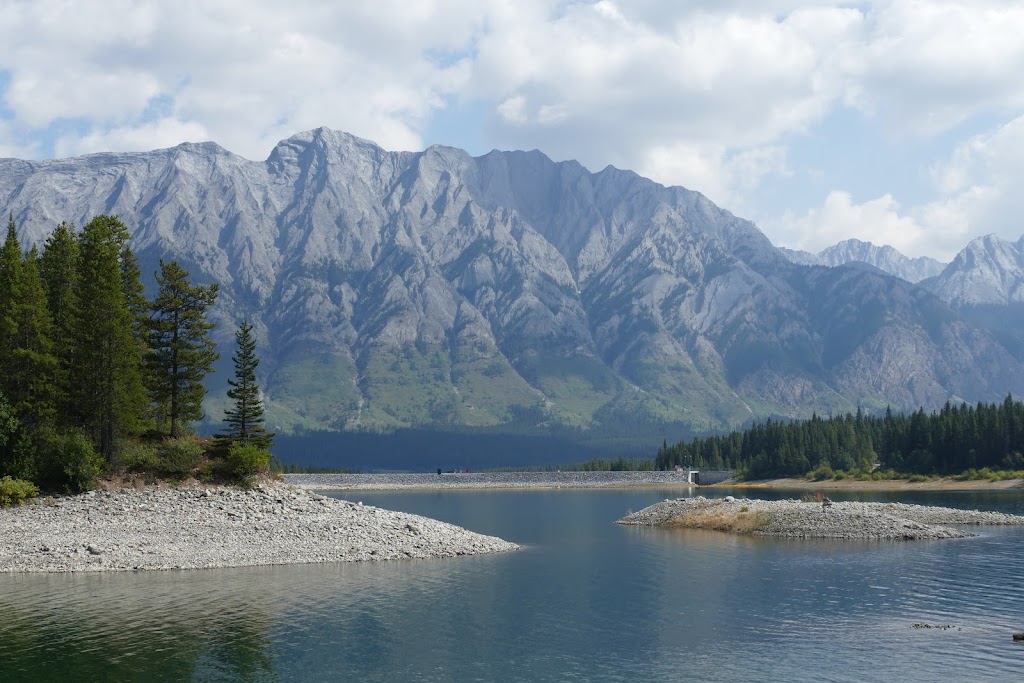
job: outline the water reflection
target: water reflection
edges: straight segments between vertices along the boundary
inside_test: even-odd
[[[981,538],[929,543],[802,541],[739,537],[708,531],[625,528],[612,524],[617,517],[679,491],[625,491],[360,493],[364,502],[437,517],[527,544],[523,552],[435,561],[319,565],[104,575],[0,575],[0,679],[7,681],[73,680],[374,681],[750,680],[849,681],[1013,680],[1024,665],[1024,647],[1014,647],[1008,634],[1020,629],[1024,589],[1016,578],[1024,561],[1024,529],[984,529]],[[989,505],[1020,506],[1021,498],[1001,496]],[[917,622],[955,626],[948,630],[911,628]],[[976,508],[978,498],[945,497]]]

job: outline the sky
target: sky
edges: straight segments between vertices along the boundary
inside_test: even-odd
[[[836,2],[828,0],[357,0],[175,0],[0,0],[0,157],[47,159],[107,151],[143,151],[210,139],[249,159],[264,160],[279,140],[322,125],[367,138],[390,150],[420,150],[434,144],[460,147],[477,156],[493,149],[539,149],[555,160],[575,159],[594,172],[610,165],[698,191],[736,215],[753,220],[777,245],[816,251],[849,237],[893,246],[906,254],[950,260],[972,238],[991,233],[1016,241],[1024,231],[1024,1],[999,0]]]

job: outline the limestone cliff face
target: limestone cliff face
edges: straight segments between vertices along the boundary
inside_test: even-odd
[[[219,340],[230,343],[235,321],[246,316],[257,324],[270,415],[280,427],[372,428],[423,424],[493,425],[514,419],[612,426],[621,421],[685,421],[699,428],[734,426],[754,416],[800,415],[861,405],[934,406],[950,398],[993,400],[1024,388],[1024,368],[1000,343],[923,289],[871,269],[806,267],[792,263],[751,223],[731,215],[694,191],[664,186],[614,167],[593,174],[574,162],[555,163],[539,152],[494,152],[475,158],[455,148],[435,147],[419,153],[393,153],[344,133],[319,128],[282,141],[264,162],[245,160],[209,142],[138,154],[100,154],[75,159],[37,162],[0,159],[0,196],[29,241],[40,241],[61,219],[83,224],[98,213],[116,213],[129,226],[145,272],[152,272],[159,258],[176,258],[199,280],[221,282]]]
[[[1024,302],[1024,236],[1018,242],[1009,242],[992,234],[976,239],[969,243],[937,277],[922,284],[944,300],[955,306],[974,305],[993,305],[1016,304]]]

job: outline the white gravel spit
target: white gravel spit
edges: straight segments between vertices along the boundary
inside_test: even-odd
[[[672,471],[600,472],[575,472],[500,472],[424,474],[299,474],[283,475],[283,479],[291,485],[320,490],[377,490],[507,488],[582,488],[656,486],[688,486],[685,474]]]
[[[262,565],[443,557],[510,551],[520,546],[495,537],[481,535],[453,525],[418,516],[342,501],[288,486],[266,485],[250,490],[221,487],[101,491],[41,501],[20,507],[0,509],[0,572],[69,572],[126,570],[189,569]]]
[[[826,511],[821,504],[794,500],[769,501],[746,499],[729,500],[695,497],[663,501],[618,520],[619,524],[653,526],[703,526],[753,535],[796,538],[907,540],[961,538],[976,535],[963,530],[949,527],[964,525],[1024,525],[1024,516],[897,503],[834,502]]]

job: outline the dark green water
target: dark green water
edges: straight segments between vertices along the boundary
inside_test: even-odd
[[[0,681],[151,681],[158,680],[349,681],[1024,681],[1024,647],[1011,641],[1011,632],[1024,630],[1024,528],[982,529],[978,539],[918,543],[837,543],[740,538],[714,533],[623,528],[612,523],[617,517],[680,492],[651,490],[357,493],[344,496],[364,503],[429,515],[527,545],[520,553],[449,560],[78,576],[0,576]],[[850,496],[1024,513],[1024,496],[1019,493]],[[914,629],[915,622],[953,626],[948,629]]]

